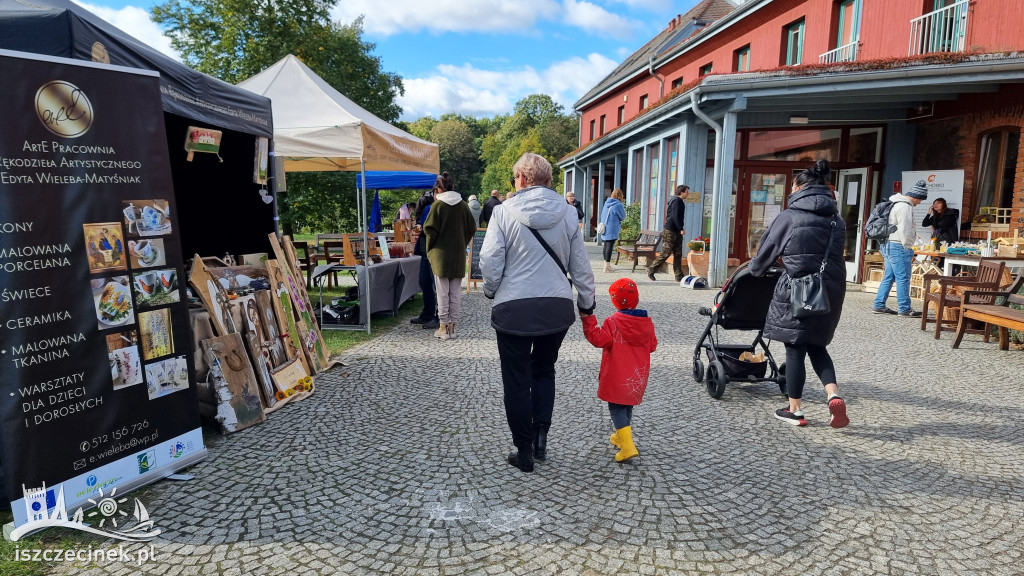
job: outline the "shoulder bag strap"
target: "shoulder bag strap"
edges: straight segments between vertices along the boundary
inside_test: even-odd
[[[540,235],[536,230],[531,227],[526,226],[542,246],[548,254],[556,263],[563,275],[568,277],[568,273],[565,267],[552,249]]]
[[[835,229],[837,224],[834,216],[831,222],[831,227],[828,241],[819,273],[824,273],[825,267],[826,269],[827,259],[831,249],[831,244]]]

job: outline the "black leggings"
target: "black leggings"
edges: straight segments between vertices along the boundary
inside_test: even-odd
[[[832,360],[827,350],[824,346],[812,344],[787,344],[785,345],[786,355],[786,377],[787,397],[794,399],[801,399],[806,377],[806,373],[804,360],[806,356],[810,357],[812,367],[823,384],[836,383],[836,375]]]
[[[617,239],[604,240],[603,252],[604,262],[610,262],[614,250],[614,246]]]

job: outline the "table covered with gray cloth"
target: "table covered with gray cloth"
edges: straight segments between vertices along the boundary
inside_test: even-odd
[[[360,311],[359,323],[365,325],[367,321],[367,312],[390,312],[394,314],[401,305],[421,290],[418,284],[420,256],[407,256],[409,257],[387,260],[368,266],[354,266],[357,276]],[[351,271],[353,267],[334,264],[317,266],[314,270],[312,277],[313,283],[318,283],[324,274],[340,271]],[[370,296],[369,301],[370,307],[366,306],[366,293],[368,288]],[[367,287],[365,280],[367,268],[369,271],[369,287]]]

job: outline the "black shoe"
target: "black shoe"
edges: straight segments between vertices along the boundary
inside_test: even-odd
[[[911,309],[903,312],[899,312],[899,316],[910,317],[915,318],[919,318],[923,315],[920,311],[916,311]]]
[[[425,323],[429,320],[431,319],[427,318],[424,318],[420,316],[416,316],[409,320],[410,324],[412,324],[416,325]]]
[[[876,314],[881,314],[896,315],[897,313],[896,311],[889,308],[885,306],[881,307],[882,308],[875,307],[871,310]]]
[[[649,270],[647,270],[647,275],[648,279],[652,281],[657,281],[653,272]]]
[[[440,326],[439,319],[433,318],[427,321],[423,322],[420,326],[424,329],[428,329],[435,330]]]
[[[532,454],[527,450],[517,450],[519,451],[509,453],[507,460],[509,464],[527,473],[534,471],[534,462]]]
[[[533,451],[534,459],[541,461],[546,461],[546,445],[548,426],[539,426],[535,428],[535,433]]]

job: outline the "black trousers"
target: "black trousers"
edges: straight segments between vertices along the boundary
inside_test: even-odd
[[[520,336],[497,332],[497,338],[504,392],[504,406],[514,445],[521,450],[532,449],[534,427],[550,426],[555,396],[555,364],[561,344],[568,331],[567,329],[557,333],[541,336]]]
[[[436,307],[437,300],[433,274],[431,266],[426,256],[422,256],[420,262],[418,283],[423,295],[423,308],[419,315],[421,319],[429,320],[438,318]]]
[[[805,357],[809,357],[814,370],[823,384],[836,383],[836,376],[833,362],[825,346],[813,344],[789,344],[784,344],[786,352],[786,377],[787,397],[795,399],[802,399],[802,394],[806,380]]]
[[[612,239],[608,240],[605,240],[603,246],[603,256],[606,263],[611,261],[611,257],[614,253],[614,247],[617,239]]]

